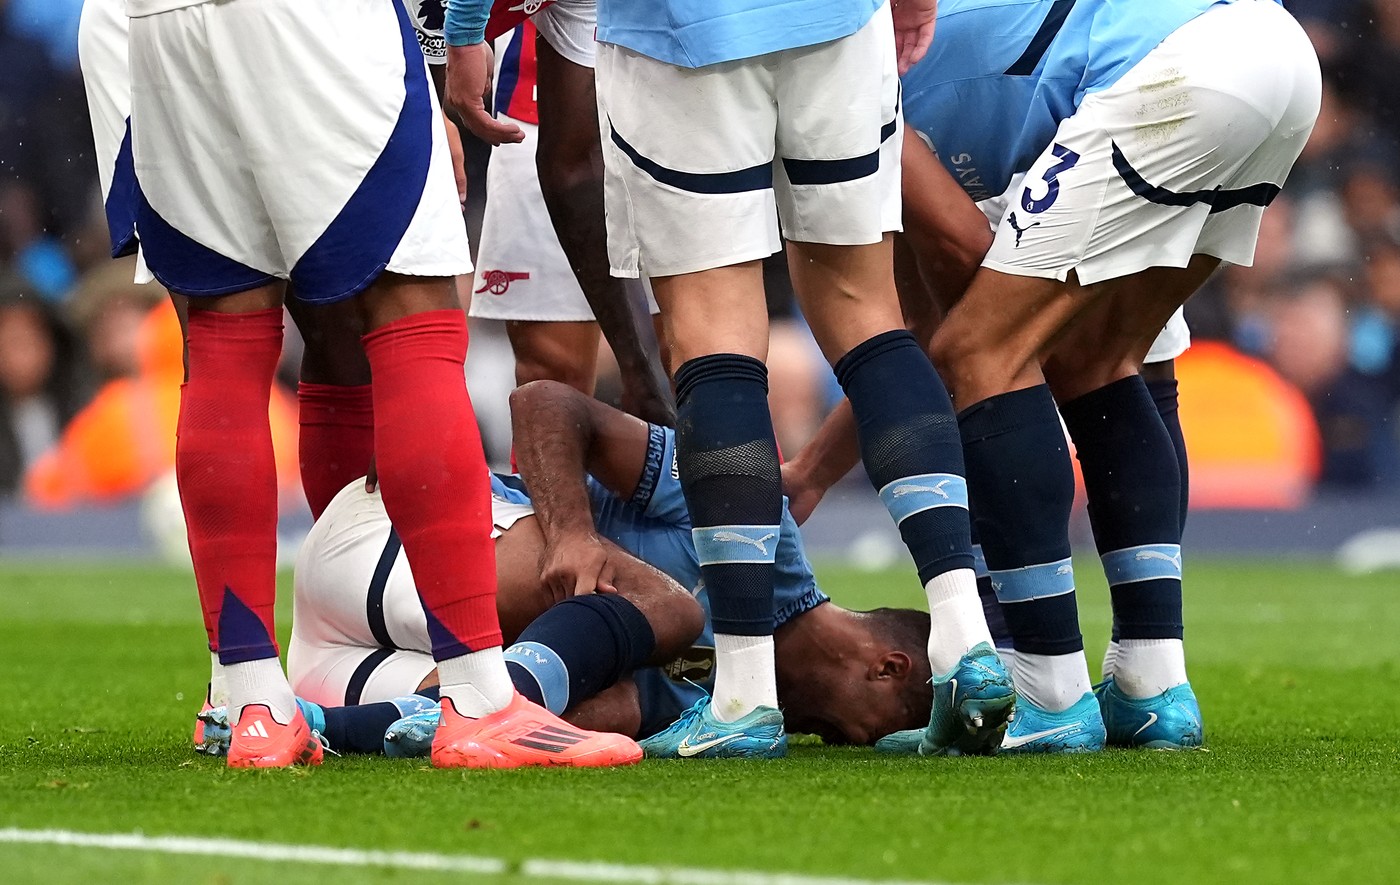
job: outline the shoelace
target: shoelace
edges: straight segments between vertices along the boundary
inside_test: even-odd
[[[312,729],[311,736],[320,744],[324,751],[338,757],[343,755],[332,749],[327,738],[318,730]]]

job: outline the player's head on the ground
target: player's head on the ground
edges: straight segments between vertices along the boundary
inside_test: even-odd
[[[821,607],[846,622],[824,653],[815,657],[806,671],[803,688],[782,686],[789,728],[793,731],[816,734],[829,744],[870,744],[895,731],[927,726],[932,702],[930,666],[926,652],[931,620],[927,612],[912,609],[880,608],[868,611],[848,611],[830,604]]]

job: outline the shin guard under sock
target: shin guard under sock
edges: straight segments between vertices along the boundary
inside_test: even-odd
[[[217,650],[224,665],[277,657],[274,625],[277,505],[277,479],[268,412],[271,387],[282,344],[283,316],[281,308],[231,315],[198,308],[191,310],[188,325],[189,379],[183,387],[177,433],[176,470],[192,559],[211,650]],[[224,611],[231,601],[236,611]]]

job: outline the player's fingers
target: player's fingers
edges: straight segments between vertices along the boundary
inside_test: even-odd
[[[603,567],[598,577],[596,584],[596,592],[603,593],[618,593],[615,582],[616,578],[616,569],[610,562]]]
[[[463,114],[465,124],[478,138],[493,146],[518,143],[524,140],[524,132],[518,126],[498,120],[490,115],[481,107],[475,107]]]

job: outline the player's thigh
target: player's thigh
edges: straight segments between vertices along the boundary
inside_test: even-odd
[[[774,54],[778,113],[775,189],[783,235],[787,241],[836,245],[869,245],[901,227],[901,164],[903,123],[899,110],[899,84],[889,4],[884,4],[858,32],[835,41]]]
[[[595,388],[600,332],[597,322],[516,322],[507,322],[506,330],[516,361],[516,384],[523,385],[539,380],[553,380],[562,382],[590,396]]]
[[[1181,305],[1198,289],[1220,264],[1211,256],[1195,256],[1186,268],[1153,268],[1114,282],[1110,291],[1090,304],[1055,340],[1053,348],[1044,358],[1044,374],[1058,400],[1063,403],[1138,372],[1154,343],[1172,321]]]
[[[653,293],[660,308],[672,370],[691,359],[715,353],[737,353],[763,360],[767,357],[768,333],[767,307],[763,293],[762,263],[756,260],[685,274],[652,278]]]
[[[557,190],[601,177],[602,169],[594,70],[596,62],[596,2],[592,0],[568,0],[548,5],[533,18],[538,34],[536,42],[538,72],[539,146],[538,157],[541,179]]]
[[[321,305],[311,305],[294,298],[287,299],[287,307],[303,339],[304,347],[300,371],[300,381],[308,383],[353,386],[365,385],[371,382],[368,362],[362,347],[363,319],[358,308],[352,300]]]
[[[497,585],[496,605],[504,641],[508,644],[514,641],[526,627],[556,602],[542,584],[540,578],[540,556],[545,545],[536,518],[521,518],[501,533],[495,542]]]
[[[759,260],[779,250],[772,185],[776,120],[772,71],[758,58],[688,69],[666,64],[615,45],[598,45],[597,80],[598,107],[604,155],[609,262],[615,276],[669,277]]]
[[[951,394],[958,409],[965,409],[989,397],[1038,384],[1042,379],[1039,361],[1067,325],[1096,298],[1093,290],[1076,285],[1072,277],[1065,283],[1039,277],[1010,275],[984,267],[978,272],[964,297],[950,310],[933,337],[930,353]]]

